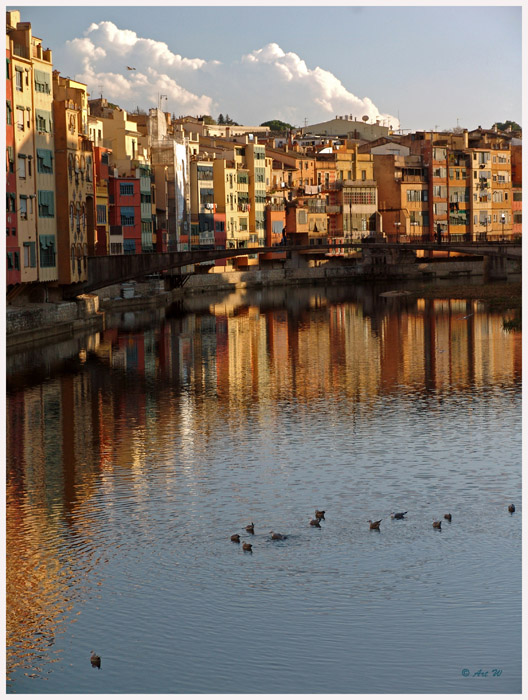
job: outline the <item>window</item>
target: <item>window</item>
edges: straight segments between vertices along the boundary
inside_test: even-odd
[[[120,183],[120,195],[123,196],[127,196],[132,195],[134,194],[134,190],[133,185],[132,183]]]
[[[43,217],[50,218],[54,216],[54,192],[50,191],[38,190],[38,209],[39,217]]]
[[[98,204],[96,208],[97,210],[97,224],[99,225],[103,225],[107,223],[107,210],[106,205],[102,205]]]
[[[43,133],[51,133],[52,129],[51,113],[48,111],[36,109],[35,112],[35,122],[37,131]]]
[[[123,244],[123,252],[126,254],[134,254],[136,251],[135,244],[135,240],[131,239],[124,239]]]
[[[29,243],[23,243],[24,263],[24,267],[36,267],[36,247],[34,242]]]
[[[7,125],[12,125],[12,105],[11,103],[8,99],[6,102],[6,121]]]
[[[10,193],[6,193],[6,211],[9,213],[14,213],[16,210],[16,194],[12,192],[8,192]]]
[[[86,181],[88,182],[92,182],[93,178],[93,165],[91,156],[87,156],[86,161]]]
[[[515,213],[513,216],[513,222],[518,224],[522,223],[522,213]]]
[[[20,201],[19,199],[20,207],[19,205],[20,218],[24,220],[27,220],[28,216],[27,201],[27,196],[25,195],[20,195]]]
[[[14,173],[14,160],[13,147],[11,146],[6,147],[7,163],[6,171],[10,173]]]
[[[52,235],[39,235],[40,253],[40,267],[55,267],[55,237]]]
[[[23,108],[17,107],[16,110],[16,118],[17,130],[22,131],[25,129],[25,111]]]
[[[15,67],[15,86],[17,91],[23,91],[23,82],[22,69],[17,67]]]
[[[366,170],[362,170],[361,173],[361,178],[364,182],[367,179],[366,174]]]
[[[410,202],[428,201],[428,194],[427,190],[407,190],[407,201]]]
[[[513,192],[513,201],[522,201],[522,192]]]
[[[215,224],[215,230],[218,232],[224,232],[225,228],[225,222],[223,221],[216,221]]]
[[[51,150],[43,149],[37,149],[37,172],[42,173],[53,174],[53,153]]]
[[[375,192],[349,191],[345,190],[343,194],[343,200],[345,204],[375,204]]]
[[[410,224],[426,227],[429,225],[429,216],[428,212],[416,211],[410,211]]]
[[[120,217],[122,226],[134,226],[135,222],[134,213],[134,207],[120,207]]]
[[[38,92],[49,94],[51,93],[50,84],[50,75],[46,72],[35,69],[34,71],[35,91]]]

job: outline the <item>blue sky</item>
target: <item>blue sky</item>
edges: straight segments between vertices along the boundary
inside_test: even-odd
[[[168,96],[161,103],[164,109],[176,114],[227,113],[239,123],[256,124],[275,117],[300,126],[330,119],[339,114],[367,115],[395,125],[399,116],[401,128],[420,129],[490,126],[496,121],[521,120],[522,31],[520,5],[516,6],[299,6],[99,6],[83,7],[18,5],[22,21],[31,21],[33,31],[53,53],[54,68],[85,83],[94,97],[100,93],[126,109],[155,107],[161,94]]]

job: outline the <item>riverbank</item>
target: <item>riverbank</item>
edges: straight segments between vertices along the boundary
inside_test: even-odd
[[[410,291],[411,296],[430,299],[441,298],[447,294],[449,298],[478,300],[486,303],[490,310],[500,311],[522,309],[522,282],[495,282],[481,285],[469,284],[453,284],[448,287],[431,283]]]

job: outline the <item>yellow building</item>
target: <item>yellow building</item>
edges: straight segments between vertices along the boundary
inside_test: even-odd
[[[20,11],[6,12],[7,44],[10,49],[13,73],[14,157],[17,194],[16,206],[18,239],[22,254],[21,267],[21,282],[54,281],[58,278],[57,257],[57,228],[55,192],[54,141],[52,110],[52,51],[42,49],[42,40],[33,36],[30,22],[20,22]]]

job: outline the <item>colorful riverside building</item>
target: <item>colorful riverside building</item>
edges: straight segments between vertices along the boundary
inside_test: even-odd
[[[511,148],[511,165],[512,187],[512,233],[513,237],[518,237],[522,235],[522,147],[520,139],[512,139]]]
[[[12,76],[11,53],[7,47],[6,54],[6,181],[6,281],[8,290],[14,285],[21,283],[20,264],[20,249],[17,232],[17,199],[14,148],[15,143],[13,121]]]
[[[151,168],[146,145],[135,120],[130,119],[126,111],[109,103],[103,97],[89,101],[90,116],[102,125],[102,145],[109,151],[109,213],[111,248],[122,237],[123,250],[125,254],[149,252],[154,251],[154,225],[152,214]]]
[[[374,163],[374,177],[378,190],[378,205],[382,223],[382,228],[389,241],[429,240],[430,235],[429,218],[429,181],[428,170],[423,163],[423,156],[410,154],[410,148],[401,144],[394,137],[383,137],[373,142],[360,146],[358,151],[372,154]]]
[[[59,284],[69,284],[87,280],[87,257],[95,254],[95,207],[93,143],[88,136],[88,109],[86,85],[61,76],[56,70],[53,74],[53,109],[56,128],[56,166],[59,268]]]
[[[510,137],[495,130],[483,130],[479,128],[473,131],[461,130],[457,132],[419,132],[399,137],[401,145],[409,146],[411,154],[423,156],[423,165],[427,172],[429,216],[429,240],[468,241],[489,240],[512,236],[511,202],[511,156],[509,143]]]
[[[141,197],[138,177],[116,177],[110,176],[108,188],[109,196],[109,217],[110,231],[112,238],[122,238],[124,254],[130,254],[141,253]]]
[[[111,241],[109,221],[109,199],[108,194],[109,172],[109,164],[111,156],[111,150],[103,146],[103,124],[101,120],[88,114],[88,125],[89,137],[93,144],[94,156],[95,210],[96,221],[95,240],[95,255],[122,254],[123,250],[122,236],[116,241]]]
[[[20,13],[16,11],[6,12],[7,46],[10,53],[9,73],[11,80],[12,107],[10,117],[13,123],[12,145],[8,151],[8,159],[12,156],[8,170],[12,168],[15,182],[10,178],[11,196],[16,192],[17,199],[10,198],[8,212],[11,223],[10,239],[16,238],[18,245],[9,245],[14,267],[16,250],[18,246],[20,274],[10,276],[11,283],[54,282],[58,278],[57,257],[57,226],[55,201],[54,140],[52,112],[52,51],[42,49],[42,41],[33,35],[30,22],[20,22]],[[16,226],[11,225],[16,215]]]

